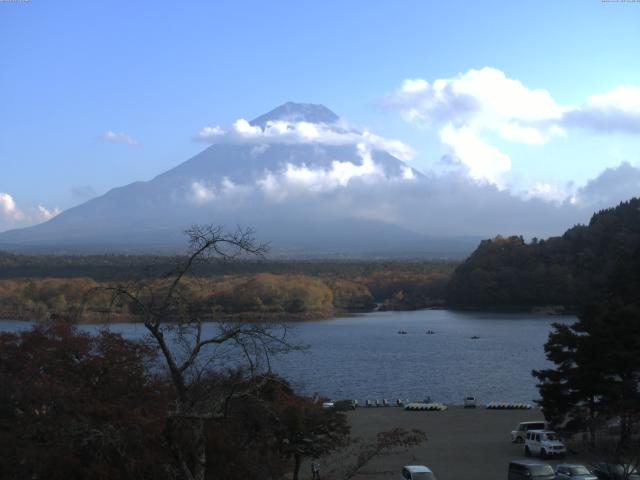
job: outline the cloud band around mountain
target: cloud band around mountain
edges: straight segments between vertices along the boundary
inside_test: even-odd
[[[354,145],[363,144],[375,149],[383,150],[404,161],[411,160],[415,154],[412,148],[398,140],[388,139],[374,134],[366,130],[360,132],[350,128],[344,124],[332,124],[314,123],[303,121],[294,122],[286,121],[268,121],[264,126],[254,125],[242,118],[236,121],[229,130],[218,126],[202,128],[195,136],[195,140],[211,143],[227,143],[246,144],[250,143],[258,145],[281,144]]]

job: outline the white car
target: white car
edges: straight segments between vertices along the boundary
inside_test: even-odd
[[[477,406],[477,402],[475,397],[473,396],[466,396],[464,400],[464,408],[476,408]]]
[[[566,446],[561,442],[556,432],[545,430],[531,430],[527,432],[525,441],[524,452],[526,456],[537,455],[542,457],[553,456],[564,456],[567,452]]]
[[[427,467],[423,465],[410,465],[402,467],[402,479],[407,480],[436,480],[436,478],[431,470]]]

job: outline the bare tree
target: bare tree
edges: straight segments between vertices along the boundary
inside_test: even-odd
[[[160,281],[156,279],[132,282],[93,289],[87,296],[108,292],[110,298],[109,311],[116,305],[123,302],[132,306],[150,335],[151,340],[160,351],[168,372],[174,398],[166,417],[166,437],[178,466],[178,475],[186,480],[204,480],[207,468],[206,447],[206,422],[224,415],[224,409],[231,396],[247,394],[231,385],[221,388],[219,382],[211,382],[207,373],[214,369],[229,369],[243,367],[252,375],[270,369],[269,359],[274,353],[283,352],[296,348],[288,340],[286,326],[263,323],[229,322],[205,322],[206,312],[191,300],[183,287],[184,281],[195,265],[213,258],[229,260],[245,255],[263,257],[269,245],[256,242],[252,230],[237,229],[234,233],[227,233],[221,226],[194,226],[185,232],[189,238],[190,251],[186,259]],[[254,392],[256,386],[242,377],[235,385],[251,385]]]
[[[397,472],[384,472],[368,470],[377,460],[399,452],[407,452],[412,448],[420,445],[427,441],[426,433],[417,429],[408,430],[399,428],[376,433],[375,439],[365,441],[359,437],[354,438],[351,443],[350,448],[342,450],[338,455],[328,460],[335,466],[328,473],[327,478],[333,480],[349,480],[355,478],[365,478],[375,475],[393,473]]]

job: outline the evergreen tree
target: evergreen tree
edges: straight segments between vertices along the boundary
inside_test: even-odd
[[[620,420],[620,446],[630,445],[633,422],[640,412],[640,248],[635,253],[620,260],[610,279],[608,299],[603,305],[584,307],[578,321],[572,325],[555,324],[545,348],[548,359],[555,364],[555,368],[532,372],[541,381],[538,385],[542,399],[540,403],[549,421],[569,431],[589,430],[591,443],[595,443],[595,431],[607,420],[615,418]]]

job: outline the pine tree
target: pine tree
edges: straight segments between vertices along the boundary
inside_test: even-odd
[[[587,429],[590,434],[590,442],[595,445],[596,430],[610,419],[620,419],[619,444],[624,447],[631,442],[633,421],[640,413],[640,249],[632,255],[620,260],[610,279],[608,299],[604,304],[583,308],[578,321],[571,325],[555,324],[545,348],[548,359],[555,364],[554,368],[532,372],[540,382],[538,386],[542,398],[540,403],[548,420],[553,424],[571,432]]]

